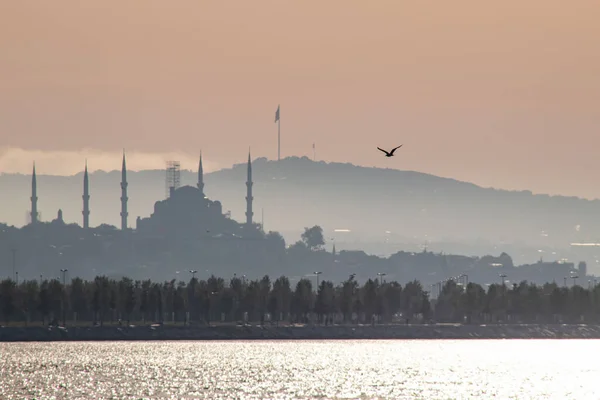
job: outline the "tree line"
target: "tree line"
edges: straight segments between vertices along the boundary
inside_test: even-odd
[[[150,280],[134,281],[126,277],[118,280],[98,275],[92,282],[76,278],[68,282],[55,279],[25,281],[18,283],[11,279],[0,281],[0,313],[5,324],[76,324],[88,323],[99,325],[110,323],[128,324],[151,323],[204,324],[217,322],[234,323],[302,323],[335,324],[341,323],[442,322],[478,323],[501,322],[507,323],[598,322],[600,314],[600,284],[586,289],[577,285],[570,287],[549,283],[540,286],[524,282],[510,286],[503,284],[492,284],[485,290],[481,285],[474,283],[463,284],[453,280],[446,281],[434,300],[417,280],[402,285],[398,282],[370,279],[360,286],[354,275],[337,285],[327,280],[318,281],[319,275],[300,279],[293,287],[289,278],[282,276],[272,281],[269,276],[253,280],[235,276],[229,280],[213,276],[205,280],[154,282]]]

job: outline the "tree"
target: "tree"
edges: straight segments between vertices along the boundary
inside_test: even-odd
[[[279,249],[284,250],[286,245],[285,240],[282,235],[278,232],[274,231],[269,231],[266,235],[266,239],[271,250]]]
[[[290,306],[292,295],[289,279],[283,276],[275,280],[270,296],[269,303],[269,311],[273,317],[279,322],[282,318],[283,315],[287,315],[290,311]]]
[[[77,277],[72,280],[71,284],[70,297],[70,302],[72,306],[72,311],[77,313],[77,318],[81,318],[88,310],[88,299],[86,296],[86,289],[83,280]]]
[[[342,313],[345,322],[352,320],[352,314],[354,311],[354,305],[357,298],[358,288],[358,284],[355,280],[354,273],[349,278],[349,279],[343,282],[341,287],[339,291],[340,292],[339,301],[339,308]]]
[[[140,305],[139,310],[142,316],[142,320],[143,324],[146,321],[149,310],[150,310],[149,297],[151,282],[149,279],[141,283]]]
[[[192,317],[194,313],[198,313],[197,295],[196,291],[197,291],[198,280],[194,277],[192,277],[189,282],[187,286],[188,307],[190,316],[188,323],[191,322]],[[141,309],[144,302],[144,297],[142,297],[142,304],[140,307]]]
[[[240,304],[244,297],[245,291],[245,287],[244,283],[241,279],[235,276],[230,280],[229,286],[232,292],[233,297],[232,308],[231,312],[232,312],[231,318],[234,320],[241,320],[241,315],[239,314],[240,308]]]
[[[292,306],[292,311],[295,315],[297,321],[307,322],[308,315],[312,309],[313,298],[313,294],[312,285],[311,281],[305,278],[303,278],[298,281],[297,285],[293,295]]]
[[[107,277],[103,276],[97,276],[94,281],[95,284],[94,289],[94,306],[93,304],[94,311],[98,316],[100,320],[100,325],[103,326],[105,315],[109,308],[110,304],[109,281]]]
[[[465,293],[463,295],[462,307],[464,308],[467,319],[467,323],[471,323],[472,318],[474,314],[480,314],[483,310],[484,306],[485,292],[481,286],[477,284],[471,282],[467,284]]]
[[[261,294],[259,281],[253,279],[247,286],[244,297],[243,306],[243,311],[247,312],[250,319],[255,320],[256,317],[259,316],[260,310],[260,296]]]
[[[415,280],[408,282],[402,292],[404,313],[409,320],[412,316],[421,312],[423,301],[423,289],[421,283]]]
[[[12,316],[15,311],[15,302],[16,286],[14,281],[10,279],[5,279],[0,284],[0,298],[2,313],[4,317],[4,321],[8,324]]]
[[[183,312],[187,311],[186,308],[186,297],[185,282],[179,282],[175,291],[173,301],[173,311],[175,314],[175,320],[178,320],[178,316]]]
[[[115,321],[114,320],[114,315],[117,308],[117,294],[115,289],[114,280],[113,282],[109,282],[110,291],[109,292],[109,302],[108,306],[111,312],[110,317],[111,322]]]
[[[319,321],[325,320],[325,324],[327,325],[330,315],[335,312],[335,291],[333,283],[329,281],[322,281],[318,289],[318,291],[315,306],[315,311],[319,317]]]
[[[48,289],[48,282],[44,281],[41,285],[39,293],[38,308],[42,318],[42,324],[44,324],[48,315],[50,311],[50,301]]]
[[[39,286],[37,280],[30,280],[22,283],[19,289],[23,292],[22,303],[23,311],[25,312],[26,324],[30,322],[32,315],[36,310],[38,302],[39,290]]]
[[[396,314],[401,310],[402,304],[402,288],[399,283],[394,281],[394,282],[385,283],[382,288],[382,309],[382,315],[384,319],[389,321]]]
[[[377,282],[369,278],[364,285],[361,291],[362,297],[362,301],[366,315],[367,320],[371,320],[374,315],[378,314],[379,309],[378,298],[377,293],[378,295],[379,286]]]
[[[163,322],[163,302],[161,286],[156,283],[153,283],[150,290],[149,295],[149,303],[153,318],[154,322]]]
[[[18,287],[9,279],[0,282],[0,321],[5,322],[29,322],[30,318],[41,318],[44,324],[52,314],[58,317],[62,309],[63,293],[68,293],[70,306],[68,316],[78,313],[77,320],[103,323],[107,312],[116,306],[121,315],[127,315],[128,324],[136,318],[163,320],[164,312],[174,313],[176,320],[195,303],[195,318],[207,320],[224,314],[226,321],[235,321],[240,315],[236,311],[248,311],[249,322],[258,322],[267,310],[278,323],[287,319],[306,322],[310,313],[317,313],[321,322],[330,323],[333,313],[342,313],[345,322],[358,315],[358,323],[367,320],[374,314],[381,315],[383,321],[388,321],[401,310],[407,318],[417,313],[427,319],[431,311],[428,296],[418,281],[409,282],[403,289],[398,282],[380,283],[371,279],[360,285],[352,274],[347,280],[336,285],[329,281],[321,281],[318,288],[313,287],[310,279],[300,279],[292,293],[289,279],[283,275],[271,283],[268,276],[250,282],[234,277],[229,283],[215,276],[205,281],[191,280],[187,283],[171,281],[166,282],[136,281],[126,278],[116,281],[100,275],[90,282],[75,277],[70,284],[64,285],[57,279],[46,280],[39,284],[37,280],[23,281]],[[449,322],[484,322],[490,315],[498,322],[508,315],[507,323],[530,322],[555,322],[558,315],[568,322],[580,322],[582,318],[591,323],[600,323],[600,284],[586,289],[580,286],[559,287],[553,282],[541,286],[523,282],[511,285],[510,290],[504,285],[492,284],[486,292],[479,284],[469,283],[466,288],[448,280],[437,297],[435,306],[436,318]],[[138,303],[140,313],[135,312]]]
[[[119,281],[118,288],[119,308],[120,312],[124,314],[127,321],[127,325],[130,325],[131,315],[134,309],[136,302],[135,290],[133,281],[130,278],[124,277]]]
[[[325,244],[323,233],[323,229],[320,226],[316,225],[310,228],[304,228],[304,232],[302,233],[301,238],[305,245],[312,251],[322,248]]]
[[[271,290],[271,282],[269,276],[265,275],[260,281],[259,296],[259,308],[261,324],[264,323],[264,316],[267,311],[269,298],[269,294]]]
[[[568,288],[563,288],[555,287],[552,291],[550,295],[550,302],[552,313],[555,315],[559,315],[562,317],[564,317],[567,310],[568,292]]]
[[[431,304],[430,302],[428,293],[424,292],[423,291],[422,296],[421,308],[420,312],[425,320],[429,320],[430,319],[431,311]]]

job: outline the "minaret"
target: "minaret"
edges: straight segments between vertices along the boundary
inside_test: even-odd
[[[246,223],[249,228],[252,224],[253,213],[252,208],[253,197],[252,194],[252,188],[253,184],[252,179],[252,175],[251,156],[249,150],[247,169],[247,183],[246,181],[247,190],[246,203],[247,201]]]
[[[197,186],[201,193],[204,198],[204,191],[203,172],[202,158],[202,154],[200,151],[200,155],[198,169],[198,181]]]
[[[38,200],[37,193],[37,183],[36,176],[35,161],[33,165],[32,184],[32,195],[30,199],[31,199],[31,214],[30,212],[31,220],[31,224],[35,224],[38,222],[38,218],[37,201]]]
[[[82,195],[83,203],[83,212],[82,210],[83,218],[83,228],[88,230],[89,226],[89,213],[90,215],[89,206],[89,185],[88,174],[87,161],[86,159],[85,166],[83,185],[83,197]]]
[[[120,212],[121,220],[121,229],[126,231],[127,227],[127,217],[128,219],[127,203],[128,199],[127,194],[127,185],[128,187],[126,172],[126,165],[125,154],[123,151],[122,171],[121,190],[122,188],[121,203],[121,214]]]

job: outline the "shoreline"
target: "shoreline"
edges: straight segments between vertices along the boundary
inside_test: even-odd
[[[298,326],[243,326],[239,325],[205,326],[146,326],[120,327],[114,326],[90,327],[0,327],[0,342],[89,341],[135,341],[212,340],[350,340],[354,339],[377,340],[389,339],[416,340],[501,339],[600,339],[600,325],[572,324],[470,325],[450,324],[437,324],[433,325],[378,325]]]

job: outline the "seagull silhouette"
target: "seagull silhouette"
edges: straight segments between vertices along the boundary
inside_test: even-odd
[[[389,152],[385,150],[378,147],[376,148],[379,150],[383,152],[384,152],[386,157],[391,157],[393,156],[395,151],[399,148],[403,146],[401,145],[394,148],[390,151]]]

